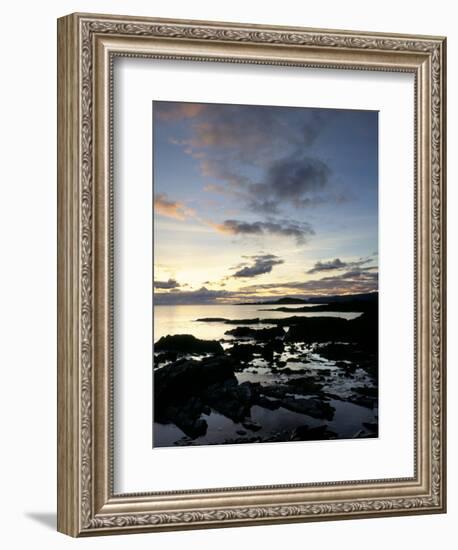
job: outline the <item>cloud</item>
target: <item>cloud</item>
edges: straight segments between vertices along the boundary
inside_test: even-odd
[[[307,297],[346,294],[365,293],[378,291],[378,272],[373,270],[377,268],[357,268],[335,276],[330,276],[307,281],[295,281],[283,283],[275,283],[252,285],[244,288],[244,292],[256,294],[256,293],[270,291],[277,295],[281,294]]]
[[[316,109],[309,111],[309,115],[307,119],[303,122],[302,129],[303,141],[306,146],[310,146],[314,143],[321,133],[326,124],[327,120],[330,116],[329,111],[325,117],[324,111]],[[335,112],[331,112],[331,116],[335,116]]]
[[[318,272],[341,269],[346,267],[347,265],[346,263],[341,261],[338,257],[333,260],[325,261],[326,262],[317,261],[313,267],[306,272],[311,274]]]
[[[219,232],[231,235],[241,235],[262,236],[268,234],[276,236],[289,237],[293,237],[300,244],[305,242],[307,236],[315,234],[309,223],[304,222],[300,223],[286,220],[274,221],[266,221],[246,222],[239,220],[230,219],[218,224],[212,224]]]
[[[329,182],[331,171],[327,164],[317,158],[313,158],[302,153],[295,152],[291,155],[275,161],[269,166],[263,182],[252,184],[248,190],[250,197],[250,207],[254,210],[261,210],[269,212],[276,211],[278,204],[287,202],[297,208],[303,208],[307,206],[313,206],[325,202],[328,198],[323,195]]]
[[[166,281],[154,281],[154,288],[161,289],[173,289],[177,288],[181,286],[176,280],[170,278]]]
[[[238,278],[246,278],[253,277],[271,272],[273,267],[284,263],[284,261],[277,256],[272,254],[265,254],[263,255],[259,255],[251,256],[250,259],[252,260],[251,265],[237,266],[238,271],[231,276]]]
[[[213,304],[226,304],[264,300],[284,296],[293,296],[303,298],[322,297],[336,295],[345,295],[374,292],[378,290],[378,273],[371,267],[359,268],[336,275],[307,281],[297,281],[256,284],[249,285],[234,291],[222,290],[210,290],[204,286],[197,290],[191,291],[186,291],[175,289],[169,292],[159,293],[154,294],[154,303],[158,305]]]
[[[169,199],[165,193],[159,193],[155,194],[154,201],[154,208],[155,212],[161,215],[171,218],[179,220],[183,220],[195,214],[195,212],[191,209],[187,208],[185,204],[179,201],[174,201]]]
[[[331,191],[330,184],[331,170],[327,164],[321,160],[297,151],[282,158],[270,162],[265,169],[265,173],[259,182],[239,173],[234,170],[235,162],[230,167],[227,160],[204,159],[200,165],[202,175],[208,178],[216,179],[217,183],[213,182],[208,184],[205,190],[228,195],[239,198],[249,210],[271,214],[279,213],[279,207],[286,202],[299,209],[316,206],[328,202],[342,202],[346,198]]]
[[[285,109],[260,106],[256,106],[221,104],[207,104],[205,111],[192,124],[192,135],[185,143],[192,148],[205,148],[224,149],[226,155],[229,151],[238,160],[252,160],[254,154],[258,161],[262,158],[267,158],[278,145],[303,140],[302,128],[296,125],[291,128],[285,127],[282,115],[286,113]]]
[[[196,103],[174,102],[154,101],[154,112],[160,120],[172,122],[181,121],[179,120],[194,118],[201,114],[205,108],[206,104]]]
[[[313,267],[306,272],[311,274],[323,272],[353,268],[359,267],[373,261],[373,258],[360,258],[359,260],[350,262],[344,262],[339,259],[341,258],[337,258],[327,261],[317,261]]]
[[[239,200],[244,208],[269,215],[278,214],[283,204],[288,203],[299,209],[329,202],[342,202],[343,196],[337,197],[330,185],[331,170],[326,162],[307,152],[315,144],[330,121],[338,115],[338,111],[327,109],[309,109],[292,107],[166,102],[157,102],[156,110],[159,120],[167,122],[180,120],[184,122],[179,140],[175,137],[168,138],[198,161],[201,175],[212,180],[206,186],[204,190],[233,196]]]
[[[182,291],[178,290],[172,293],[165,293],[155,294],[154,299],[154,303],[157,305],[179,305],[194,304],[209,304],[216,303],[223,298],[230,296],[232,294],[224,290],[209,290],[204,286],[199,289],[192,291]]]
[[[197,150],[204,151],[209,154],[213,160],[218,160],[223,152],[224,157],[230,156],[232,161],[239,161],[255,165],[278,157],[278,152],[288,149],[300,150],[315,143],[330,120],[336,116],[337,111],[325,109],[310,109],[290,107],[249,105],[173,102],[161,102],[154,102],[154,112],[160,121],[167,122],[185,121],[187,132],[183,138],[173,140],[182,145],[187,153],[194,156]]]

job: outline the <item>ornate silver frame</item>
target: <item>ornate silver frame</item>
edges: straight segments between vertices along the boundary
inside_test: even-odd
[[[445,512],[445,463],[445,37],[411,36],[224,23],[85,14],[73,14],[58,20],[58,390],[58,531],[74,536],[338,519]],[[112,421],[112,259],[111,168],[112,60],[117,56],[265,64],[384,71],[406,71],[415,74],[416,90],[415,199],[416,303],[415,474],[413,478],[294,485],[118,495],[113,493]]]

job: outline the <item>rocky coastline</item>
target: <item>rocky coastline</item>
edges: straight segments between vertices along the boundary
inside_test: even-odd
[[[323,440],[345,438],[369,438],[378,436],[378,313],[376,304],[365,304],[361,315],[350,321],[341,317],[302,317],[298,315],[283,318],[247,319],[199,318],[196,323],[223,323],[229,326],[222,341],[199,339],[189,334],[166,336],[159,339],[154,345],[154,426],[177,428],[175,441],[164,443],[156,435],[155,446]],[[226,428],[218,427],[219,420]],[[348,305],[341,308],[348,312]],[[264,426],[263,418],[269,419]]]

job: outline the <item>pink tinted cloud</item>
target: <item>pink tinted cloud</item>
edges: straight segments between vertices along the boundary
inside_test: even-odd
[[[174,219],[183,220],[194,215],[195,211],[189,208],[183,203],[179,201],[174,201],[170,199],[163,193],[155,194],[154,203],[154,207],[155,213]]]

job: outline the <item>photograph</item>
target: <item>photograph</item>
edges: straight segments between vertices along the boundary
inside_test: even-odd
[[[206,13],[106,14],[79,12],[57,17],[57,173],[57,424],[49,435],[57,440],[57,531],[75,537],[199,530],[266,525],[392,517],[443,514],[447,512],[446,351],[446,156],[447,36],[435,33],[451,26],[433,23],[435,10],[423,18],[421,33],[407,34],[413,10],[397,8],[397,20],[381,14],[377,25],[357,9],[336,18],[345,28],[333,29],[332,17],[316,28],[308,5],[305,13],[282,9],[286,16],[230,22]],[[35,139],[25,153],[53,142]]]
[[[378,438],[378,319],[378,203],[379,111],[307,107],[152,101],[153,171],[153,383],[152,448],[185,446]]]

